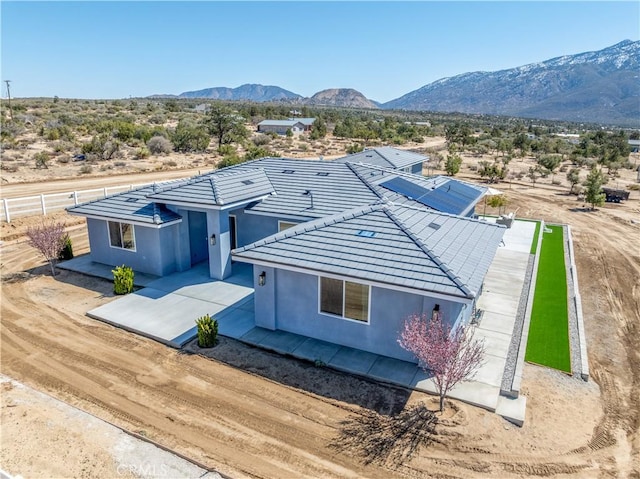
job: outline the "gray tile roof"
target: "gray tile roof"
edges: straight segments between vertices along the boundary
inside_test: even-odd
[[[241,171],[258,167],[263,169],[274,187],[276,194],[248,208],[248,211],[283,216],[291,216],[303,219],[318,218],[330,215],[356,207],[370,204],[379,200],[379,197],[366,182],[362,181],[352,165],[335,163],[331,161],[274,158],[265,158],[234,166],[229,169]],[[305,191],[310,191],[311,195],[305,195]],[[313,209],[310,205],[313,197]]]
[[[418,187],[431,190],[452,180],[447,177],[426,178],[422,176],[402,173],[393,169],[361,164],[355,164],[332,161],[274,158],[264,158],[222,169],[184,180],[178,180],[160,184],[157,190],[146,189],[148,199],[146,205],[158,204],[187,203],[195,205],[224,207],[239,202],[246,202],[260,198],[264,199],[248,206],[246,211],[281,217],[291,217],[303,221],[324,217],[355,208],[372,204],[384,199],[400,204],[419,204],[414,200],[380,185],[390,179],[399,176],[412,182]],[[128,216],[127,211],[112,207],[111,199],[93,201],[90,209],[80,205],[70,210],[75,213],[107,217],[117,214]],[[151,206],[142,211],[151,212]],[[473,186],[484,191],[483,187]]]
[[[428,160],[429,158],[420,154],[387,146],[369,149],[334,160],[338,162],[365,163],[388,168],[401,169],[413,165],[417,163],[421,163]]]
[[[307,126],[313,125],[314,121],[315,123],[316,118],[302,117],[298,118],[290,118],[290,120],[295,120],[300,122]]]
[[[168,183],[162,186],[160,190],[149,195],[149,199],[164,203],[187,203],[208,206],[222,206],[259,199],[274,193],[275,189],[263,169],[254,167],[249,169],[227,169],[195,177],[184,181]]]
[[[86,216],[97,217],[128,222],[146,223],[151,225],[156,224],[161,224],[174,221],[181,219],[181,216],[165,207],[148,200],[146,196],[153,192],[153,186],[148,186],[134,190],[109,196],[105,198],[84,203],[67,209],[68,213]]]
[[[302,268],[321,273],[330,273],[352,278],[464,298],[473,298],[477,294],[505,231],[503,227],[475,220],[440,213],[424,208],[386,203],[379,203],[303,224],[234,251],[234,259],[250,262],[260,261],[272,264]]]
[[[256,125],[259,126],[277,126],[292,127],[297,124],[300,123],[304,125],[305,124],[298,120],[267,120],[269,119],[261,121]]]

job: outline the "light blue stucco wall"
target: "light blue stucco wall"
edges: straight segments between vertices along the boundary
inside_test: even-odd
[[[175,243],[178,230],[177,225],[173,225],[162,228],[153,228],[134,225],[135,245],[135,251],[111,247],[109,238],[108,221],[88,218],[87,223],[90,245],[91,259],[96,262],[114,266],[127,265],[137,271],[160,276],[176,271],[177,267],[175,251]]]
[[[242,209],[238,209],[229,212],[230,215],[236,216],[237,234],[237,245],[240,247],[250,244],[278,232],[279,225],[279,221],[295,222],[300,221],[284,218],[280,218],[262,215],[254,214],[246,212]]]
[[[450,325],[462,318],[463,310],[471,308],[460,303],[378,287],[371,287],[370,296],[370,319],[369,324],[344,319],[319,313],[318,300],[318,276],[254,265],[254,271],[256,325],[270,329],[279,329],[362,350],[398,359],[415,362],[414,357],[399,346],[397,340],[403,321],[411,314],[425,314],[430,315],[436,303],[440,305],[443,316]],[[264,271],[267,279],[265,286],[258,286],[258,275]]]

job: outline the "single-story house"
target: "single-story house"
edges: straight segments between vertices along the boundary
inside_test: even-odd
[[[303,117],[300,117],[296,118],[288,118],[288,120],[293,120],[301,122],[305,127],[305,131],[311,131],[312,127],[315,122],[316,118]]]
[[[256,131],[264,133],[274,132],[281,135],[285,135],[289,130],[294,134],[299,134],[310,130],[315,119],[313,118],[290,118],[286,120],[264,120],[258,123]]]
[[[422,174],[423,164],[429,160],[429,158],[420,154],[387,146],[375,148],[367,148],[360,152],[352,154],[346,156],[335,160],[339,162],[364,163],[395,169],[409,173]]]
[[[448,177],[428,178],[373,164],[278,158],[263,158],[187,179],[141,188],[68,208],[69,213],[87,217],[91,260],[113,266],[126,264],[135,270],[161,276],[190,269],[193,265],[207,261],[212,279],[225,279],[233,273],[233,260],[253,264],[256,322],[258,326],[289,331],[409,361],[412,357],[398,346],[396,341],[401,319],[412,313],[428,313],[437,308],[451,324],[469,320],[485,275],[499,245],[505,228],[474,219],[475,206],[488,189]]]
[[[630,145],[631,152],[635,152],[636,153],[640,151],[640,140],[638,139],[629,139],[628,141],[629,147]]]

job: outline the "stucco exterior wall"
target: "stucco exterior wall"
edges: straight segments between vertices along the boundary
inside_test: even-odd
[[[164,228],[153,228],[134,225],[135,251],[111,247],[109,238],[108,221],[88,218],[87,223],[91,253],[91,257],[93,261],[113,266],[127,265],[137,271],[160,276],[172,273],[176,270],[175,242],[178,230],[176,225],[169,226]]]
[[[319,291],[318,276],[254,265],[254,274],[256,325],[270,329],[282,330],[403,360],[415,362],[413,356],[398,345],[397,340],[403,321],[411,314],[431,314],[435,304],[439,304],[445,320],[450,324],[454,324],[462,317],[464,309],[471,309],[459,303],[378,287],[371,287],[369,324],[319,313],[318,295]],[[263,287],[258,285],[258,276],[263,270],[266,274],[266,283]]]
[[[279,218],[248,213],[241,209],[230,211],[230,215],[236,216],[237,236],[237,246],[240,247],[248,245],[278,232],[279,225],[279,221],[296,222],[296,221],[284,218]]]

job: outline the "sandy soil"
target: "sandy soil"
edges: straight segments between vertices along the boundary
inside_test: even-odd
[[[587,383],[548,369],[526,364],[522,391],[528,398],[526,425],[519,429],[494,414],[454,401],[430,434],[430,418],[419,405],[435,408],[433,397],[385,386],[255,349],[225,338],[207,355],[181,352],[85,317],[85,311],[113,300],[110,283],[63,271],[53,279],[34,250],[27,246],[21,234],[32,219],[14,225],[2,243],[1,372],[115,424],[140,433],[199,462],[234,477],[436,477],[441,478],[530,477],[640,478],[640,311],[640,224],[640,203],[636,191],[627,203],[605,206],[594,212],[586,211],[564,185],[514,183],[494,185],[509,196],[508,211],[518,210],[518,216],[572,224],[593,380]],[[25,447],[2,435],[2,453],[13,458],[9,472],[20,473]],[[75,224],[71,231],[76,253],[86,252],[87,242],[83,224]],[[59,471],[64,455],[44,453],[52,476]],[[94,444],[95,438],[79,429],[73,443],[60,448]],[[35,442],[43,422],[24,422]]]

